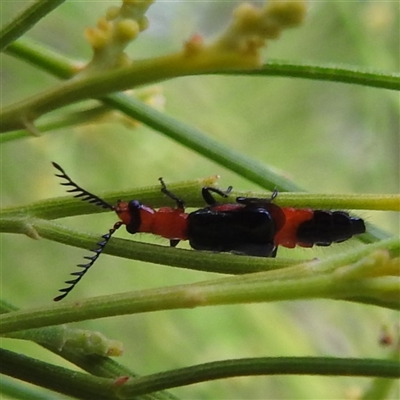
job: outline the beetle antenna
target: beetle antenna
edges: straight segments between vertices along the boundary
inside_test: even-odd
[[[85,264],[78,264],[77,266],[84,269],[70,274],[75,277],[77,278],[70,280],[64,282],[71,286],[58,290],[63,293],[62,294],[54,298],[54,301],[59,301],[66,297],[78,283],[96,261],[104,249],[111,237],[114,233],[123,223],[119,220],[109,231],[107,234],[102,235],[103,240],[97,242],[98,248],[91,251],[95,253],[93,256],[84,256],[85,259],[89,260],[89,262]]]
[[[67,192],[72,193],[78,193],[73,195],[75,198],[79,198],[83,201],[86,201],[97,206],[114,210],[114,207],[99,197],[87,191],[79,186],[74,182],[71,179],[66,173],[61,166],[54,162],[52,162],[53,166],[62,173],[54,175],[67,181],[60,184],[66,186],[72,186],[72,189],[68,189]]]

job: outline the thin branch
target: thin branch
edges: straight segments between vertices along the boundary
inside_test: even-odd
[[[134,396],[151,391],[169,388],[173,388],[213,380],[240,376],[275,375],[303,375],[326,376],[350,376],[396,378],[400,378],[400,363],[395,361],[368,359],[321,357],[266,357],[264,358],[253,358],[212,362],[155,374],[144,377],[133,379],[121,387],[121,393],[125,396]]]
[[[66,82],[53,89],[34,96],[20,103],[5,108],[1,116],[0,128],[2,132],[23,128],[26,121],[31,121],[48,112],[69,104],[86,99],[103,97],[116,91],[130,89],[134,87],[176,77],[191,75],[218,73],[232,65],[237,67],[230,67],[232,74],[266,74],[297,77],[360,84],[367,86],[381,87],[396,90],[400,90],[400,74],[360,71],[354,67],[336,69],[330,66],[326,67],[311,65],[298,65],[291,63],[274,62],[266,65],[258,71],[238,71],[236,55],[235,57],[205,58],[206,62],[188,58],[184,51],[166,56],[142,61],[137,61],[130,66],[96,73],[81,79]]]
[[[243,376],[272,375],[307,375],[330,376],[350,376],[396,378],[400,377],[400,370],[398,361],[367,359],[300,357],[272,357],[217,361],[155,374],[144,377],[130,378],[120,384],[115,380],[94,377],[43,362],[6,350],[0,350],[2,361],[0,365],[2,373],[81,399],[98,399],[103,400],[119,398],[133,399],[140,395],[151,393],[164,389],[178,387],[212,380]]]
[[[97,377],[46,363],[23,355],[6,350],[0,349],[1,360],[0,367],[1,373],[37,385],[68,395],[81,399],[90,400],[94,399],[105,400],[110,400],[115,399],[115,390],[114,379]]]
[[[36,0],[33,4],[29,4],[26,8],[10,21],[0,32],[0,51],[2,51],[13,42],[33,27],[41,19],[60,5],[66,1],[64,0]]]
[[[36,341],[41,346],[74,364],[85,371],[97,377],[110,378],[117,378],[122,376],[137,377],[138,375],[131,370],[113,360],[109,357],[102,356],[97,354],[87,354],[83,353],[80,346],[73,347],[64,345],[56,342],[51,344],[49,343],[46,344]],[[40,335],[46,337],[51,336],[59,330],[65,331],[65,325],[61,325],[18,332],[14,335],[23,337],[27,340],[35,340],[30,337],[32,332],[36,332]],[[164,391],[148,395],[144,395],[137,398],[139,400],[177,400],[173,395]],[[3,301],[0,301],[0,314],[19,310],[16,307]],[[21,390],[20,385],[14,390]]]
[[[350,301],[377,302],[382,306],[400,310],[400,278],[392,271],[397,259],[391,260],[388,255],[390,250],[394,257],[400,253],[400,239],[394,238],[362,247],[355,250],[321,260],[314,260],[282,269],[217,279],[198,283],[173,286],[103,296],[80,301],[78,308],[76,302],[19,311],[1,315],[0,333],[4,333],[65,323],[121,315],[166,310],[232,304],[289,300],[324,298],[339,299]],[[225,257],[245,265],[253,258],[216,254],[215,257],[219,256],[221,260]],[[205,253],[200,256],[205,264],[204,255],[210,253]],[[196,251],[191,254],[196,258]],[[176,255],[180,253],[172,249]]]
[[[289,193],[281,192],[273,202],[281,207],[290,207],[329,210],[366,210],[389,211],[400,211],[400,194],[326,194],[293,192]],[[10,219],[24,215],[49,220],[74,216],[95,214],[110,211],[101,209],[67,196],[48,199],[42,200],[25,205],[14,206],[1,209],[1,217]],[[155,208],[165,206],[165,196],[161,193],[159,184],[146,187],[101,193],[99,196],[111,204],[116,204],[118,200],[128,201],[134,199]],[[198,208],[204,206],[204,200],[201,195],[201,188],[216,184],[212,177],[202,179],[172,183],[167,183],[172,191],[185,200],[186,207],[193,207]],[[266,192],[232,191],[228,197],[219,199],[221,203],[234,203],[237,197],[269,198],[270,194]]]
[[[36,67],[61,79],[66,79],[70,78],[78,71],[77,62],[71,62],[70,59],[39,43],[31,39],[24,37],[12,43],[6,48],[5,53],[28,63]]]
[[[244,76],[276,76],[336,82],[366,86],[386,89],[400,91],[400,74],[396,72],[390,73],[357,66],[329,64],[324,65],[316,64],[310,64],[278,60],[269,60],[259,69],[255,69],[251,71],[237,71],[235,75]],[[218,74],[232,75],[232,71],[220,72]]]

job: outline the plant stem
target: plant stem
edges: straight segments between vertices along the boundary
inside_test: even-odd
[[[60,5],[66,1],[64,0],[36,0],[33,4],[29,4],[26,9],[21,12],[8,23],[0,32],[0,51],[3,51],[7,46],[33,27],[37,22]]]
[[[217,58],[206,53],[204,58],[187,57],[183,51],[166,56],[135,62],[130,66],[93,74],[82,79],[71,80],[60,85],[54,89],[50,90],[19,103],[5,108],[1,116],[0,128],[2,132],[23,128],[27,122],[31,122],[43,114],[71,103],[90,98],[98,98],[119,90],[124,90],[150,83],[181,76],[216,73],[221,73],[224,68],[230,68],[233,74],[246,73],[237,71],[241,62],[236,53],[220,54]],[[395,90],[400,90],[400,75],[394,74],[361,71],[351,68],[322,67],[290,64],[275,61],[274,64],[269,63],[259,71],[264,74],[273,68],[273,75],[297,76],[308,77],[315,79],[321,79],[389,88]],[[252,69],[251,74],[259,73]]]
[[[380,377],[396,379],[400,377],[400,364],[395,361],[391,361],[371,359],[365,359],[310,357],[267,357],[235,360],[226,360],[207,363],[146,376],[128,381],[120,390],[121,395],[132,396],[151,391],[182,386],[207,381],[232,377],[243,376],[268,375],[294,375],[345,376]]]
[[[138,375],[109,357],[101,356],[97,354],[84,354],[80,348],[74,348],[71,346],[61,346],[57,343],[49,344],[37,343],[48,350],[70,362],[89,373],[96,376],[106,378],[117,378],[122,376],[137,377]],[[139,396],[138,400],[177,400],[173,395],[164,391],[148,395]],[[16,307],[3,301],[0,301],[0,313],[5,313],[18,310]],[[47,336],[49,331],[54,331],[58,329],[62,330],[64,326],[52,326],[47,328],[40,328],[34,331],[41,331],[42,336]],[[26,331],[20,331],[21,336],[25,335],[29,338],[31,330]],[[21,392],[22,388],[18,385],[12,388],[17,393]],[[33,396],[30,394],[25,397],[30,399]]]
[[[0,316],[0,333],[4,333],[76,321],[128,314],[216,305],[318,298],[344,299],[350,301],[365,299],[370,302],[377,301],[391,308],[400,309],[400,278],[395,276],[369,276],[367,271],[365,276],[348,277],[343,273],[337,274],[331,273],[340,267],[344,267],[380,249],[391,249],[398,255],[400,248],[399,240],[395,238],[363,247],[359,250],[321,261],[313,261],[307,264],[299,264],[286,270],[265,272],[218,279],[212,281],[131,292],[99,297],[73,303],[66,303],[55,306],[13,312]],[[252,257],[242,257],[244,263]],[[222,258],[226,255],[218,255]]]
[[[64,368],[46,363],[29,357],[6,350],[0,348],[0,355],[1,359],[0,368],[1,373],[8,375],[27,382],[31,383],[68,395],[81,399],[90,400],[96,399],[103,400],[109,400],[114,399],[115,388],[113,379],[94,377],[90,375],[75,371],[68,370]]]
[[[241,274],[276,269],[294,264],[296,260],[282,258],[278,259],[243,256],[239,257],[235,254],[204,252],[195,252],[191,250],[177,249],[166,246],[137,242],[130,240],[112,238],[104,249],[104,253],[121,257],[164,265],[203,271],[230,274]],[[81,233],[52,222],[38,219],[34,220],[22,220],[19,224],[14,221],[7,225],[7,220],[1,219],[2,228],[9,232],[22,233],[32,237],[43,238],[85,249],[91,248],[100,239],[97,235]]]
[[[70,61],[70,59],[59,54],[45,46],[31,39],[24,37],[12,43],[6,48],[5,53],[31,64],[37,68],[39,68],[61,79],[66,79],[70,78],[78,71],[77,64]]]
[[[147,125],[204,156],[271,191],[275,189],[282,191],[299,191],[300,189],[296,184],[275,172],[263,163],[254,160],[238,152],[206,135],[200,131],[154,109],[146,105],[139,100],[118,94],[114,94],[102,99],[104,103]]]
[[[332,209],[349,210],[365,210],[400,211],[400,195],[392,194],[348,194],[286,193],[282,192],[274,199],[274,203],[281,207],[290,207],[328,210]],[[96,214],[110,211],[94,207],[86,202],[78,201],[74,198],[67,196],[38,201],[24,206],[20,205],[1,209],[1,218],[30,217],[43,218],[49,220],[74,216]],[[100,197],[111,204],[115,204],[119,199],[126,200],[135,199],[149,206],[156,208],[165,206],[165,196],[161,193],[159,184],[146,187],[129,190],[98,193]],[[179,197],[184,199],[186,207],[204,207],[204,200],[201,195],[201,187],[215,185],[214,177],[196,180],[168,183],[168,187]],[[234,203],[237,197],[253,197],[269,199],[271,193],[259,192],[250,192],[232,191],[228,197],[219,199],[220,203]]]
[[[392,90],[400,90],[400,73],[388,73],[380,71],[375,71],[370,69],[348,65],[326,65],[310,64],[278,60],[270,60],[259,69],[247,71],[240,71],[236,72],[237,75],[252,76],[282,76],[296,78],[346,83],[372,87],[382,88]],[[225,74],[231,75],[232,71],[226,71]]]

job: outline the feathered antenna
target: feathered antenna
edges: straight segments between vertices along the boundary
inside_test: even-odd
[[[54,301],[59,301],[66,297],[71,290],[73,289],[99,257],[113,234],[123,223],[119,221],[114,224],[107,234],[104,234],[101,241],[97,242],[98,247],[91,251],[95,253],[93,256],[85,256],[84,258],[89,260],[89,262],[85,264],[78,264],[77,266],[84,269],[71,273],[72,276],[76,276],[77,278],[70,280],[64,282],[71,286],[59,290],[62,294],[54,298]],[[83,189],[70,179],[61,166],[54,162],[52,162],[53,166],[62,173],[55,176],[66,180],[67,182],[60,184],[64,186],[71,186],[74,188],[67,190],[67,192],[78,193],[73,196],[82,200],[103,208],[115,209],[113,206],[97,196]]]
[[[123,224],[119,220],[109,231],[109,233],[103,235],[102,237],[104,240],[97,242],[98,248],[90,251],[96,253],[92,256],[86,256],[83,258],[90,260],[87,264],[79,264],[76,266],[83,268],[83,270],[71,273],[72,276],[77,276],[77,278],[70,280],[64,282],[70,286],[59,290],[62,294],[54,298],[54,301],[59,301],[66,297],[72,289],[73,289],[86,273],[91,266],[93,265],[100,255],[114,232]]]
[[[79,198],[83,201],[86,201],[92,204],[99,206],[103,208],[107,208],[113,210],[114,210],[114,207],[102,199],[95,195],[85,190],[72,181],[68,175],[65,172],[61,166],[54,162],[52,162],[54,167],[61,172],[61,175],[57,174],[54,175],[58,177],[66,180],[68,182],[61,183],[61,185],[66,186],[71,186],[74,188],[66,191],[72,193],[78,192],[78,194],[75,194],[74,197]]]

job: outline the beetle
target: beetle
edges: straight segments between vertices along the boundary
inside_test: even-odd
[[[57,301],[62,300],[71,291],[97,259],[116,230],[124,225],[130,234],[149,233],[169,239],[170,246],[175,247],[182,240],[188,240],[192,249],[219,252],[229,252],[260,257],[276,257],[278,246],[292,248],[297,245],[302,247],[325,246],[347,240],[353,236],[366,232],[365,223],[361,218],[350,216],[347,212],[280,207],[272,202],[279,193],[275,190],[269,198],[259,198],[237,197],[235,203],[219,203],[212,194],[227,198],[232,189],[231,185],[225,191],[212,187],[203,187],[201,192],[206,206],[187,214],[184,201],[168,190],[162,178],[159,179],[162,192],[176,203],[176,207],[162,207],[157,210],[136,200],[125,201],[119,200],[115,206],[80,187],[68,176],[61,166],[53,161],[53,165],[60,173],[55,175],[64,180],[61,185],[71,187],[66,192],[73,193],[75,197],[100,207],[114,211],[119,219],[99,241],[93,255],[84,257],[89,262],[77,265],[83,269],[71,274],[76,278],[64,282],[71,286],[59,290],[62,294],[53,299]]]

